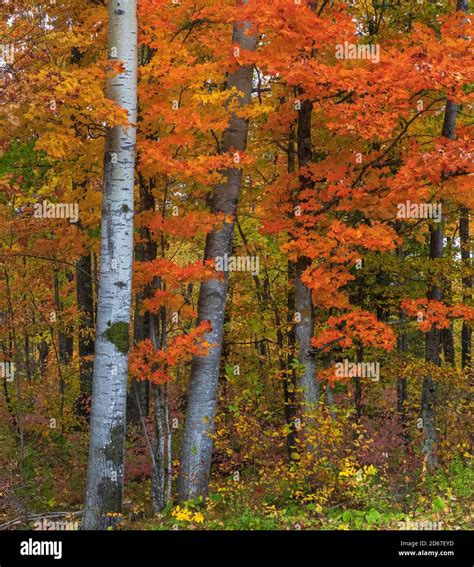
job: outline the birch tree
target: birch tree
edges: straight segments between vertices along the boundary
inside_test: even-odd
[[[108,523],[107,514],[121,512],[124,474],[124,452],[131,290],[133,245],[133,202],[136,133],[137,83],[137,29],[136,0],[109,0],[109,33],[108,38],[109,60],[122,62],[122,70],[107,79],[107,96],[127,111],[130,124],[125,128],[118,126],[107,128],[105,149],[100,268],[91,419],[91,428],[86,496],[82,529],[104,529]]]

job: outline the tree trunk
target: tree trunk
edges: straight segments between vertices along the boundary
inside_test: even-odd
[[[406,403],[408,399],[407,379],[403,374],[397,377],[397,411],[404,434],[405,440],[407,440],[407,426]],[[408,351],[408,336],[404,326],[406,318],[405,313],[400,309],[399,317],[402,324],[402,328],[397,337],[397,351],[401,359],[405,358]],[[405,256],[403,248],[399,247],[396,251],[396,255],[402,262]],[[404,374],[404,369],[402,371]]]
[[[288,338],[287,336],[288,351],[283,382],[285,409],[285,416],[288,427],[287,441],[286,444],[289,457],[292,461],[297,445],[297,434],[296,419],[297,415],[296,398],[296,374],[292,364],[295,357],[295,352],[296,340],[294,314],[295,314],[295,294],[294,287],[296,271],[294,262],[288,261],[288,278],[287,305],[288,309],[287,318]]]
[[[441,330],[441,339],[443,354],[443,362],[455,367],[455,358],[454,335],[454,325],[451,320],[449,327]],[[445,304],[452,307],[453,300],[452,281],[448,278],[443,279],[443,299]],[[451,257],[452,253],[452,237],[446,237],[446,248],[448,257]]]
[[[218,345],[212,348],[206,356],[195,356],[192,361],[189,395],[181,457],[178,490],[179,501],[183,501],[207,494],[213,443],[211,436],[214,428],[224,317],[229,274],[224,272],[224,279],[211,279],[201,284],[198,306],[198,323],[210,321],[213,329],[204,337],[207,342]],[[212,203],[212,213],[222,212],[235,219],[239,198],[242,168],[225,170],[226,181],[214,188]],[[206,238],[205,259],[214,259],[231,253],[234,228],[234,220],[224,223],[222,230],[212,230]],[[229,126],[222,136],[222,152],[243,152],[246,147],[248,128],[248,121],[232,114]],[[229,89],[235,88],[242,93],[238,105],[243,106],[250,102],[253,82],[253,65],[238,66],[236,71],[229,74],[228,83]],[[244,24],[234,24],[233,45],[239,45],[241,49],[254,51],[256,47],[256,34],[247,35],[246,31],[252,26],[246,21]]]
[[[79,369],[80,377],[80,396],[76,403],[76,413],[89,421],[90,417],[90,404],[92,393],[92,385],[93,365],[94,343],[92,336],[94,329],[94,321],[95,317],[94,304],[94,298],[92,266],[92,256],[90,251],[76,261],[76,289],[77,305],[80,312],[78,335]],[[79,65],[83,57],[82,53],[79,46],[74,46],[71,50],[71,56],[70,61],[72,65]],[[80,221],[77,226],[82,229]],[[81,186],[85,187],[85,183]]]
[[[140,425],[140,415],[147,416],[149,411],[149,393],[150,389],[148,380],[137,380],[133,377],[127,400],[127,415],[129,424]],[[149,285],[142,291],[136,294],[135,310],[134,317],[134,343],[136,344],[146,339],[151,338],[151,316],[149,312],[141,314],[140,312],[144,298],[152,297],[155,289],[155,285]],[[150,232],[147,228],[140,228],[140,239],[143,241],[136,244],[135,251],[135,259],[138,261],[150,261],[156,258],[157,250],[156,242],[153,242]],[[139,211],[141,212],[155,209],[155,200],[151,191],[145,185],[144,180],[140,179],[139,186]]]
[[[354,380],[354,404],[356,412],[356,420],[359,424],[362,414],[362,384],[360,376],[355,376],[353,380]],[[361,345],[357,349],[357,363],[362,363],[363,361],[364,349]]]
[[[90,415],[90,399],[92,395],[92,382],[94,343],[92,336],[94,325],[94,304],[92,274],[92,258],[90,252],[79,258],[76,264],[76,281],[77,303],[80,311],[78,343],[80,374],[80,399],[78,405],[78,413],[83,416],[89,419]]]
[[[288,260],[287,265],[287,327],[288,331],[287,336],[287,352],[286,363],[283,368],[283,386],[285,410],[285,417],[288,428],[286,443],[289,458],[291,461],[296,453],[297,443],[297,427],[296,423],[297,413],[297,408],[296,395],[297,391],[296,380],[296,372],[292,364],[296,357],[296,345],[295,298],[296,266],[295,262]],[[296,168],[296,154],[295,156],[296,143],[294,127],[292,126],[289,133],[287,157],[288,161],[287,169],[289,173],[293,173]],[[297,205],[296,195],[292,195],[293,208]],[[280,338],[281,344],[283,347],[283,337]],[[284,334],[280,331],[280,335]]]
[[[307,423],[311,421],[310,416],[315,410],[319,401],[319,385],[316,379],[316,359],[309,353],[314,327],[314,317],[311,290],[302,282],[302,274],[311,264],[311,259],[306,257],[299,257],[296,262],[295,279],[295,309],[297,320],[295,331],[299,366],[297,385],[300,397],[300,402],[302,414],[308,416]],[[311,128],[312,104],[309,100],[303,100],[298,116],[297,135],[297,142],[298,164],[300,169],[312,161]],[[300,183],[303,188],[312,182],[301,176]]]
[[[473,279],[470,272],[471,268],[470,232],[469,223],[469,210],[465,208],[461,209],[460,224],[461,257],[464,269],[468,273],[462,278],[463,290],[463,302],[469,304],[472,297],[472,287]],[[461,352],[462,368],[469,368],[471,364],[472,336],[472,330],[470,324],[464,321],[462,327],[461,342],[462,354]]]
[[[406,402],[408,401],[408,386],[407,379],[403,374],[404,370],[403,368],[402,374],[397,377],[397,411],[404,441],[407,446],[409,442],[408,421]],[[397,338],[397,350],[400,358],[404,359],[408,352],[408,334],[402,330]],[[401,311],[401,319],[404,320],[404,315]]]
[[[56,313],[56,317],[58,322],[58,341],[59,359],[62,365],[67,365],[71,359],[73,354],[73,335],[71,327],[65,324],[61,315],[63,308],[60,297],[59,269],[54,268],[53,275],[54,301]],[[72,275],[69,273],[66,274],[68,281],[72,280]]]
[[[155,384],[151,387],[154,395],[154,443],[152,461],[153,466],[151,480],[151,487],[152,505],[154,513],[160,513],[171,499],[171,464],[172,460],[171,449],[171,432],[169,420],[169,408],[168,385]],[[167,315],[165,307],[160,307],[159,316],[151,316],[151,340],[156,348],[165,351],[167,347]]]
[[[300,257],[296,264],[295,287],[295,309],[298,316],[298,322],[296,326],[295,333],[298,352],[298,360],[300,367],[297,376],[297,387],[301,397],[301,405],[302,413],[307,415],[311,422],[310,416],[315,410],[319,400],[319,389],[316,377],[316,358],[309,353],[311,346],[311,339],[313,335],[314,321],[311,291],[302,281],[301,277],[303,273],[311,264],[311,259],[304,257]]]
[[[437,465],[436,446],[437,441],[435,411],[437,385],[434,379],[428,375],[423,380],[422,392],[421,411],[423,434],[422,453],[424,453],[428,467]],[[426,334],[425,345],[426,355],[425,353],[426,361],[434,364],[440,366],[441,362],[440,358],[441,344],[441,330],[433,326]],[[430,259],[435,260],[443,257],[443,228],[441,224],[438,228],[430,227]],[[442,290],[436,282],[430,286],[427,296],[429,300],[441,301],[442,297]]]
[[[130,123],[126,130],[121,126],[107,128],[106,136],[100,268],[94,367],[90,441],[86,497],[82,525],[82,529],[103,529],[110,525],[106,514],[121,513],[124,472],[124,453],[130,314],[133,247],[134,172],[135,164],[137,84],[137,29],[136,0],[109,0],[109,59],[123,62],[124,71],[107,79],[107,95],[127,111]]]
[[[162,386],[158,384],[154,384],[152,388],[154,395],[154,445],[153,449],[154,453],[154,461],[156,465],[152,470],[151,481],[151,496],[153,511],[155,514],[160,512],[166,507],[166,488],[165,490],[166,474],[165,462],[166,458],[165,433],[163,425],[164,410],[162,392]]]

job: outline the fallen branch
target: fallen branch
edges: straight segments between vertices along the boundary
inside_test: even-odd
[[[53,512],[49,513],[27,514],[16,519],[5,523],[0,525],[0,530],[6,530],[16,525],[19,525],[29,523],[33,521],[44,519],[57,518],[82,515],[82,511],[74,511],[72,512]]]

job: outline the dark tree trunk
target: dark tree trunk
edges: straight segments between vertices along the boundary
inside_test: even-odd
[[[359,422],[361,418],[362,414],[362,385],[360,376],[354,376],[354,402],[356,413],[356,421]],[[363,361],[363,354],[364,352],[363,347],[358,347],[357,352],[357,362],[360,363]]]
[[[406,403],[408,399],[407,379],[403,374],[397,377],[397,410],[400,420],[401,426],[404,432],[405,439],[407,442],[407,426]],[[399,315],[402,326],[397,339],[397,350],[401,359],[403,360],[408,352],[408,336],[405,330],[404,325],[406,317],[404,312],[400,310]],[[402,262],[404,258],[404,252],[402,248],[397,248],[396,255]]]
[[[471,274],[471,258],[470,241],[469,210],[465,208],[461,209],[460,224],[461,257],[463,264],[463,268],[467,274],[462,278],[463,290],[463,302],[469,304],[472,298],[472,288],[473,278]],[[472,329],[470,323],[464,321],[462,326],[461,343],[462,352],[461,354],[462,368],[471,368],[472,338]]]
[[[63,310],[63,306],[60,299],[60,293],[59,289],[60,285],[59,280],[59,270],[54,267],[53,277],[54,299],[58,329],[58,345],[59,359],[62,365],[66,365],[71,360],[73,353],[73,335],[71,327],[65,324],[61,314]],[[66,276],[69,281],[72,279],[72,275],[68,272]]]
[[[94,304],[92,270],[92,258],[90,252],[79,258],[76,264],[76,284],[77,302],[80,312],[78,342],[80,377],[80,399],[78,405],[78,410],[79,414],[88,419],[90,414],[90,400],[92,393],[92,381],[93,365],[94,343],[93,337],[94,325]]]
[[[141,416],[147,416],[149,412],[150,388],[148,380],[137,380],[132,378],[130,387],[127,398],[127,417],[130,424],[139,425],[141,422]],[[151,328],[151,316],[149,312],[141,313],[143,299],[153,296],[155,286],[151,285],[136,294],[135,302],[134,325],[134,342],[135,344],[146,339],[150,339],[152,335]],[[156,258],[157,250],[157,244],[152,239],[150,232],[147,228],[140,228],[140,242],[135,245],[135,261],[151,261]],[[155,200],[150,188],[146,187],[144,180],[139,178],[139,212],[155,210]]]
[[[319,400],[319,385],[316,379],[316,360],[309,352],[314,329],[314,317],[311,290],[302,282],[302,275],[311,264],[311,259],[307,257],[301,257],[297,259],[295,271],[295,313],[298,318],[295,328],[295,332],[298,355],[298,360],[301,370],[298,370],[297,383],[302,414],[307,416],[306,423],[311,424],[311,415],[316,410]],[[300,169],[308,165],[312,160],[311,127],[312,103],[308,100],[303,100],[299,112],[297,130],[297,142],[298,164]],[[300,180],[302,188],[310,186],[312,182],[301,175]]]
[[[435,408],[436,410],[436,401],[437,385],[435,380],[429,375],[423,379],[421,408],[421,412],[423,431],[423,436],[422,451],[426,458],[427,466],[435,466],[437,463],[436,446],[437,440]],[[441,349],[441,330],[434,325],[426,334],[425,345],[425,353],[426,361],[439,366],[441,365],[440,353]],[[443,257],[443,226],[436,227],[432,226],[430,229],[430,259],[435,260]],[[436,281],[429,288],[427,296],[429,300],[441,301],[442,297],[442,289]]]
[[[444,362],[453,366],[455,366],[455,353],[453,333],[453,324],[451,321],[449,328],[442,329],[442,341],[444,357]]]
[[[441,330],[441,338],[443,354],[443,362],[454,367],[455,365],[454,329],[453,323],[451,320],[449,327]],[[443,290],[443,300],[446,305],[451,306],[453,302],[452,291],[452,284],[449,278],[444,278],[442,286]],[[446,245],[447,255],[451,257],[452,245],[452,237],[446,237]]]
[[[406,445],[409,441],[408,432],[408,420],[406,404],[408,400],[408,388],[407,379],[403,374],[404,370],[402,370],[402,374],[397,377],[397,411],[404,438]],[[408,351],[408,336],[403,330],[397,338],[397,348],[400,358],[404,359]]]

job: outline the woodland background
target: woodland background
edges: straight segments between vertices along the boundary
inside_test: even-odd
[[[470,527],[473,472],[469,438],[472,414],[472,280],[470,218],[472,207],[472,31],[466,1],[288,0],[138,0],[138,96],[132,320],[129,328],[110,339],[118,351],[129,354],[126,430],[119,428],[111,459],[114,489],[101,491],[101,529],[453,529]],[[130,130],[126,111],[106,96],[106,78],[123,71],[120,62],[108,62],[106,1],[96,0],[4,0],[0,8],[0,40],[5,58],[0,64],[0,339],[2,364],[0,404],[0,524],[7,528],[31,526],[42,517],[73,527],[84,509],[100,259],[100,234],[106,129]],[[259,258],[259,270],[219,274],[206,244],[226,233],[231,244],[229,255]],[[442,204],[443,220],[397,217],[398,205],[408,202]],[[379,45],[380,61],[335,58],[336,46],[345,43]],[[78,204],[78,221],[34,217],[35,203]],[[336,375],[335,364],[342,361],[380,364],[380,378]],[[199,292],[215,285],[221,302],[198,305]],[[190,383],[201,385],[200,395],[189,395]],[[223,317],[223,336],[215,335],[218,317]],[[125,469],[121,465],[121,435],[124,439]],[[197,482],[184,474],[198,470]]]

